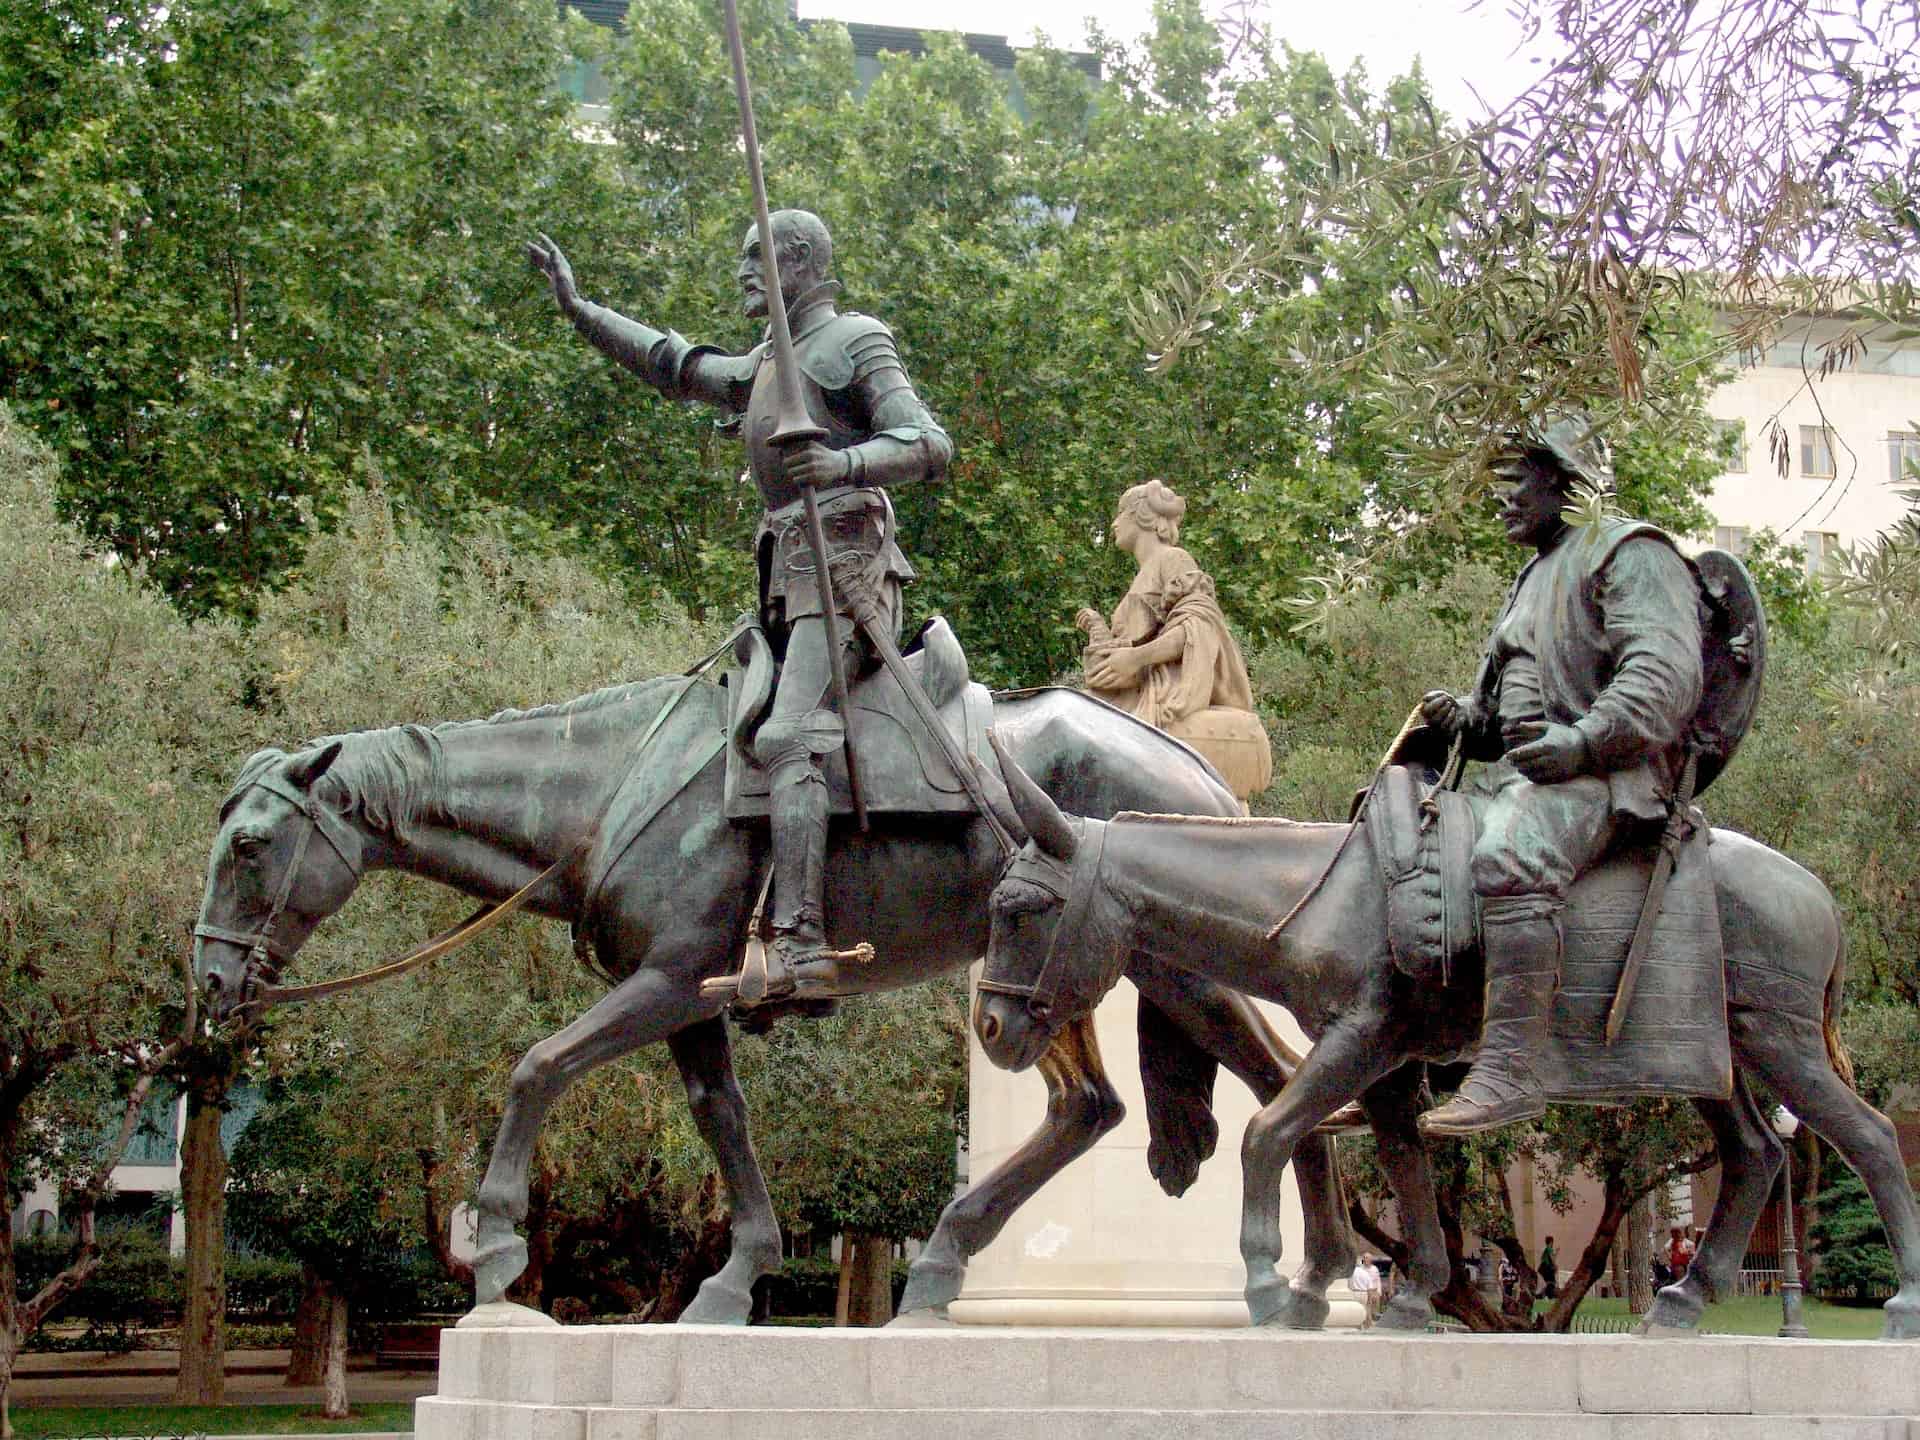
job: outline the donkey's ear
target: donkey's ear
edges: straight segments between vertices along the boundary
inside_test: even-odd
[[[988,728],[987,737],[995,753],[1015,811],[1025,829],[1042,852],[1062,862],[1071,861],[1079,840],[1069,820],[1030,776],[1015,762],[1002,745],[993,729]]]
[[[288,781],[298,789],[307,790],[331,767],[343,750],[343,742],[336,740],[323,746],[299,754],[290,762],[287,774]]]

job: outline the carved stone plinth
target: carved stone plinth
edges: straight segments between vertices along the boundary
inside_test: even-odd
[[[1068,1440],[1180,1436],[1184,1440],[1319,1440],[1383,1436],[1409,1440],[1663,1440],[1672,1435],[1727,1440],[1909,1440],[1920,1405],[1920,1370],[1886,1344],[1729,1338],[1666,1341],[1613,1337],[1413,1337],[1249,1331],[875,1331],[639,1326],[444,1331],[438,1395],[417,1402],[417,1440]]]

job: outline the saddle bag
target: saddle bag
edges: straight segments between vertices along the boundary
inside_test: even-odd
[[[1362,819],[1385,881],[1389,946],[1395,967],[1415,981],[1450,983],[1453,961],[1474,951],[1478,944],[1478,917],[1469,872],[1476,823],[1467,798],[1449,789],[1428,790],[1422,770],[1396,765],[1385,767],[1362,805]]]

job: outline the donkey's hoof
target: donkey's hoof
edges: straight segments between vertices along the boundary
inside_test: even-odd
[[[1435,1318],[1435,1313],[1429,1301],[1422,1297],[1411,1295],[1403,1291],[1389,1300],[1375,1321],[1373,1329],[1382,1330],[1424,1333]]]
[[[1262,1281],[1248,1287],[1245,1295],[1250,1325],[1254,1327],[1313,1328],[1296,1324],[1293,1318],[1301,1296],[1286,1281],[1276,1277],[1269,1281]]]
[[[1910,1297],[1903,1293],[1894,1295],[1883,1308],[1883,1322],[1882,1339],[1907,1341],[1920,1340],[1920,1297]]]
[[[911,1312],[938,1312],[944,1320],[948,1305],[961,1293],[966,1273],[964,1266],[925,1263],[923,1259],[910,1266],[907,1283],[901,1298],[899,1309],[902,1319]]]
[[[1331,1312],[1331,1304],[1322,1296],[1293,1288],[1288,1313],[1283,1323],[1289,1329],[1308,1331],[1322,1330]]]
[[[677,1319],[679,1324],[747,1325],[751,1315],[752,1299],[750,1290],[720,1282],[720,1276],[713,1276],[702,1284],[694,1300]]]
[[[528,1252],[524,1240],[510,1233],[506,1238],[484,1246],[477,1253],[473,1262],[476,1296],[476,1308],[500,1301],[509,1287],[528,1267]]]
[[[1704,1311],[1704,1298],[1694,1295],[1678,1284],[1659,1289],[1645,1318],[1636,1329],[1635,1334],[1652,1337],[1674,1337],[1696,1333]]]
[[[958,1329],[957,1323],[950,1318],[946,1306],[908,1310],[904,1310],[882,1328],[890,1329]]]

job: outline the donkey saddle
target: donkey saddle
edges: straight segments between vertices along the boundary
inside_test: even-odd
[[[1548,1047],[1537,1068],[1552,1100],[1601,1102],[1635,1095],[1728,1096],[1731,1083],[1724,963],[1709,845],[1711,831],[1697,811],[1690,811],[1688,831],[1664,898],[1620,1035],[1610,1047],[1604,1039],[1607,1017],[1648,889],[1656,843],[1628,843],[1576,881],[1563,914],[1560,981],[1552,1006]],[[1384,881],[1389,942],[1394,965],[1416,983],[1480,987],[1478,907],[1468,868],[1479,825],[1473,797],[1430,787],[1431,770],[1389,765],[1362,804],[1362,824]]]

